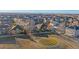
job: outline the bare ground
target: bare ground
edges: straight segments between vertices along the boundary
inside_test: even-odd
[[[52,35],[52,36],[47,37],[49,38],[45,37],[38,37],[34,39],[38,42],[36,43],[34,42],[29,40],[29,39],[16,38],[16,44],[0,44],[0,48],[5,49],[17,49],[15,48],[20,49],[35,49],[33,48],[37,49],[42,48],[40,49],[49,48],[61,48],[68,49],[77,48],[75,49],[79,48],[79,43],[77,42],[72,41],[68,40],[66,40],[66,39],[56,35]],[[50,40],[52,40],[53,43],[53,37],[54,39],[56,36],[56,39],[55,39],[57,42],[58,43],[54,42],[55,43],[57,44],[52,44]]]

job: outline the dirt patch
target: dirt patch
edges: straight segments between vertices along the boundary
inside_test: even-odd
[[[23,39],[19,38],[16,40],[16,44],[20,47],[18,48],[36,48],[34,49],[41,48],[47,48],[49,46],[54,46],[58,44],[57,38],[55,37],[52,38],[52,37],[47,38],[43,37],[41,38],[35,39],[37,42],[36,43],[32,41],[31,41],[28,39]]]
[[[33,48],[31,49],[36,48],[43,48],[43,45],[42,45],[38,43],[36,43],[32,41],[25,39],[27,40],[23,39],[25,40],[19,40],[19,38],[16,42],[16,43],[19,47],[20,48],[27,48],[27,49],[31,48],[29,49]]]
[[[16,44],[0,44],[0,49],[12,49],[16,48]]]

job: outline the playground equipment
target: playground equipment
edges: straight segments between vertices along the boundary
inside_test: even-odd
[[[50,21],[44,21],[43,23],[39,24],[37,24],[35,29],[33,31],[34,35],[39,36],[44,36],[48,37],[48,35],[55,34],[56,34],[55,27],[54,29],[54,24]]]
[[[31,31],[32,27],[31,29],[32,23],[31,25],[31,20],[27,20],[25,21],[21,19],[16,19],[15,17],[14,22],[9,31],[7,32],[12,32],[10,31],[15,30],[15,34],[16,37],[20,35],[16,35],[17,34],[21,34],[22,33],[26,35],[24,36],[27,36],[31,41],[36,42],[33,38],[33,34],[32,36]],[[16,33],[17,30],[16,29],[22,30],[20,31],[22,32]]]
[[[53,25],[50,21],[45,23],[45,22],[39,25],[38,24],[36,29],[35,26],[32,20],[27,20],[17,19],[15,18],[13,23],[9,31],[7,32],[12,32],[10,31],[15,30],[15,35],[18,34],[26,34],[24,35],[29,36],[33,41],[32,37],[33,39],[33,35],[38,36],[46,36],[46,37],[50,34],[55,34],[55,28],[54,30]],[[39,30],[38,28],[39,26]],[[14,35],[14,32],[13,33]],[[18,33],[17,34],[17,32],[18,32]]]

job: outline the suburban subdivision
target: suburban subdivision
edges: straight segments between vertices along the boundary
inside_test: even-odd
[[[79,47],[79,14],[55,14],[51,13],[50,15],[50,13],[46,14],[40,13],[0,13],[0,48],[3,49],[78,49]]]

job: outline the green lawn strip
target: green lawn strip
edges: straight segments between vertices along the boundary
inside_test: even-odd
[[[15,37],[2,37],[4,36],[0,37],[0,40],[15,40]]]

